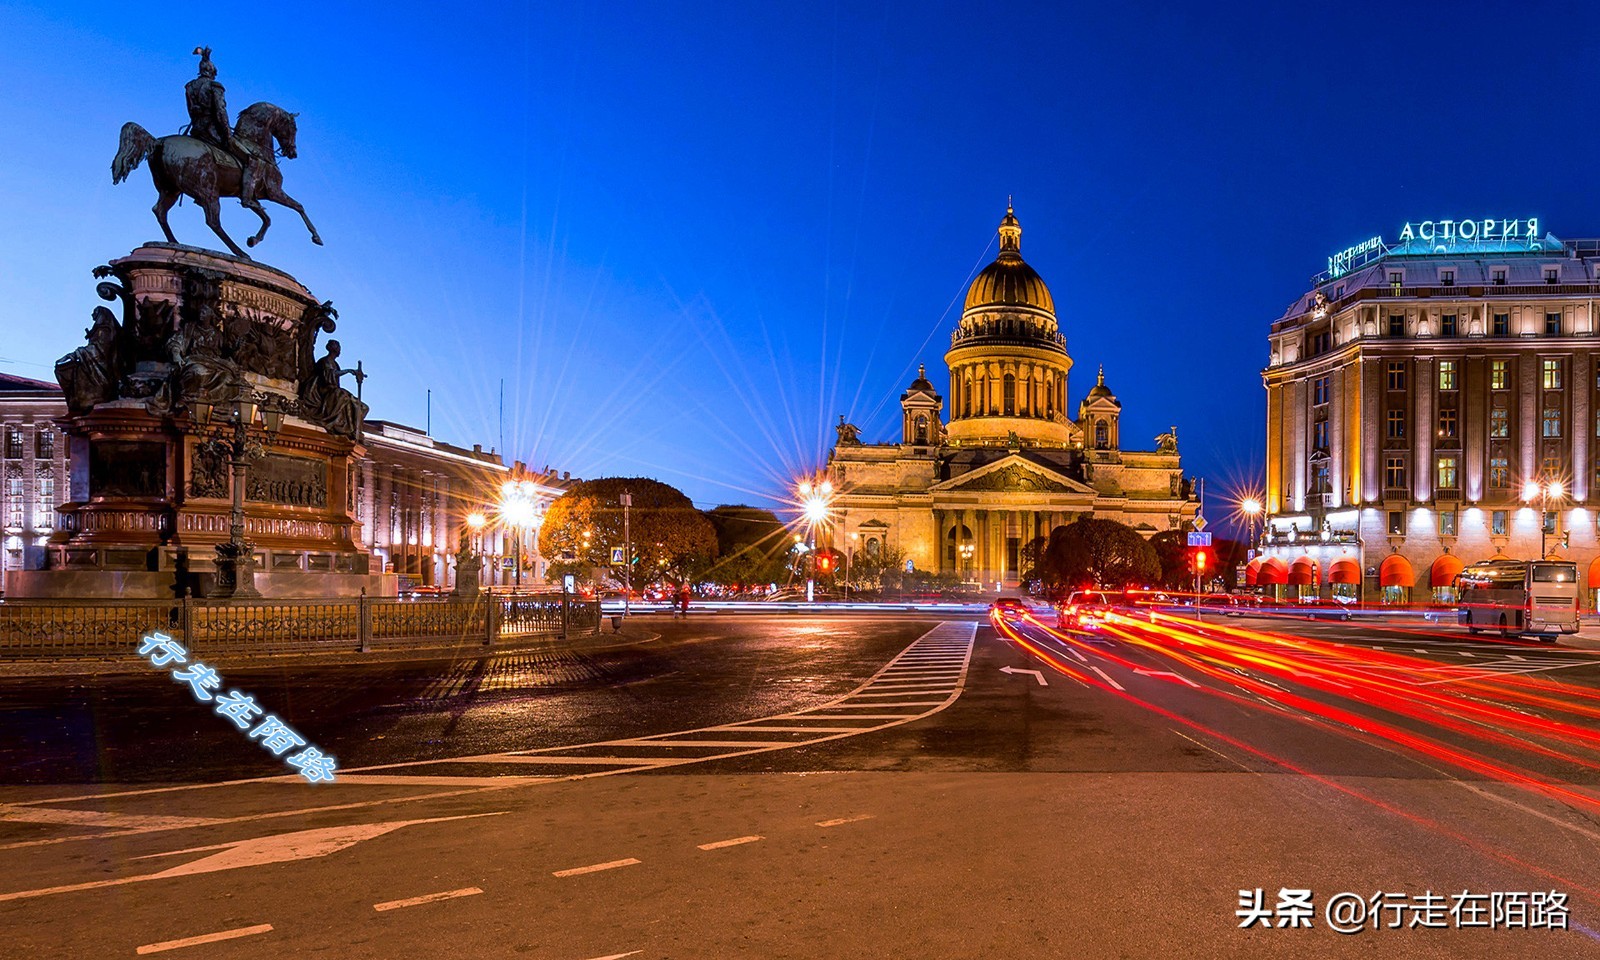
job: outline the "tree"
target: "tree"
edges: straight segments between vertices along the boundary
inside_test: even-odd
[[[775,514],[768,510],[742,505],[720,505],[704,514],[715,529],[719,560],[706,574],[707,578],[723,584],[744,585],[778,582],[786,576],[786,555],[791,543],[787,529]]]
[[[1039,571],[1040,584],[1047,592],[1060,596],[1074,589],[1090,586],[1117,588],[1152,583],[1161,576],[1161,566],[1155,550],[1136,530],[1115,521],[1084,516],[1072,523],[1053,530],[1045,549]]]
[[[601,478],[577,483],[547,509],[539,540],[541,553],[553,559],[552,568],[581,571],[610,565],[612,548],[624,547],[624,516],[619,497],[626,491],[633,495],[630,515],[633,581],[636,585],[661,577],[682,580],[701,570],[718,555],[716,529],[680,490],[649,478]]]

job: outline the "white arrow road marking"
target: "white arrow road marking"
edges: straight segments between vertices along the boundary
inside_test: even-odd
[[[1036,679],[1039,685],[1044,686],[1048,685],[1041,671],[1035,670],[1018,669],[1008,666],[999,669],[1002,672],[1014,675],[1031,675]]]
[[[410,825],[501,815],[506,811],[501,812],[321,828],[249,839],[222,845],[219,853],[153,873],[32,890],[0,893],[0,902],[169,878],[326,856],[358,843]],[[214,848],[193,848],[190,852]]]
[[[1200,685],[1185,677],[1169,671],[1157,671],[1140,668],[1135,668],[1135,673],[1146,676],[1155,677],[1169,677],[1198,689]]]

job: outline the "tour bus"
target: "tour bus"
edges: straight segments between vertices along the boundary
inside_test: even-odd
[[[1580,590],[1575,562],[1554,560],[1491,560],[1467,566],[1458,577],[1459,599],[1459,622],[1468,626],[1469,632],[1477,633],[1484,629],[1496,629],[1503,635],[1538,635],[1546,641],[1554,641],[1558,633],[1578,633]]]

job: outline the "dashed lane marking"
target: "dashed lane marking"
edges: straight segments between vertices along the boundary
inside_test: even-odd
[[[374,904],[373,909],[378,912],[382,912],[446,900],[482,894],[483,889],[475,887],[469,887],[450,891],[428,894],[397,900]]]
[[[635,858],[625,858],[623,859],[552,872],[553,877],[563,878],[599,872],[638,864],[642,862]]]
[[[710,851],[759,841],[765,838],[758,835],[752,835],[743,837],[697,845],[697,849],[704,851]]]
[[[245,927],[192,937],[143,945],[136,948],[136,955],[146,955],[186,947],[268,933],[274,929],[271,924],[261,924],[256,926]]]
[[[815,824],[817,827],[828,828],[874,818],[872,814],[861,814],[856,816],[820,821]]]

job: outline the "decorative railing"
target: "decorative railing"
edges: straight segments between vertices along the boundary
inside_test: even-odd
[[[484,646],[506,638],[565,637],[598,633],[600,624],[599,602],[560,596],[484,596],[404,601],[390,598],[360,598],[320,600],[95,600],[87,601],[13,600],[0,602],[0,661],[49,658],[131,657],[140,636],[153,630],[167,632],[201,655],[272,653],[357,653],[380,647],[388,649],[466,644]]]

